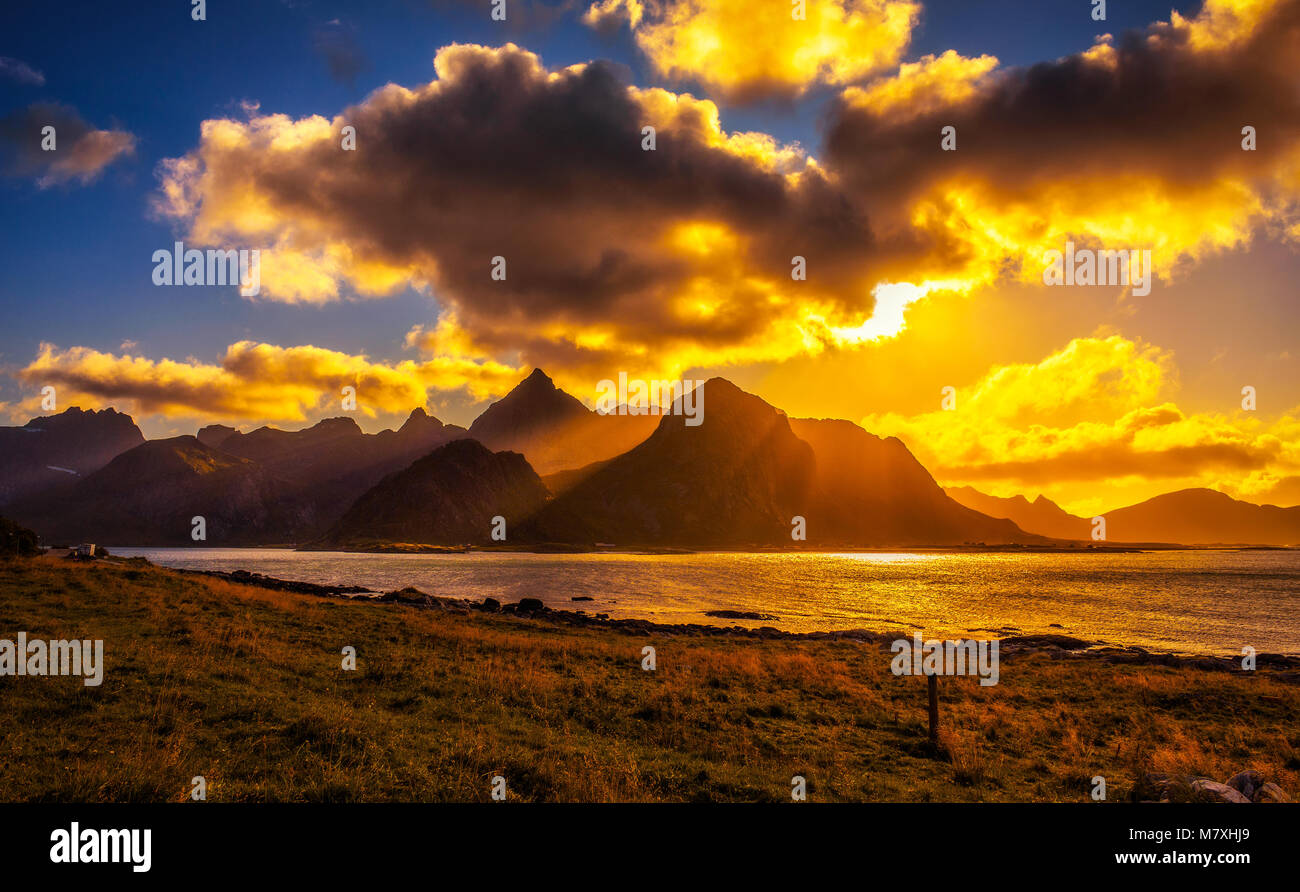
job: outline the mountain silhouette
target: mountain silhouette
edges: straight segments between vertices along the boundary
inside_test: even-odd
[[[877,437],[849,421],[793,418],[721,377],[703,383],[698,427],[678,412],[661,416],[599,415],[559,388],[537,369],[505,397],[489,406],[467,431],[415,409],[399,429],[366,435],[351,417],[331,418],[293,432],[266,426],[244,434],[228,425],[207,425],[195,436],[146,441],[130,417],[113,411],[85,412],[77,408],[0,431],[0,495],[7,515],[40,533],[46,542],[88,540],[121,545],[191,544],[192,517],[205,518],[208,546],[313,542],[320,547],[356,547],[387,541],[444,545],[489,544],[492,517],[506,518],[508,544],[831,548],[1021,543],[1091,538],[1091,520],[1068,514],[1049,499],[994,498],[967,486],[943,490],[899,439]],[[1108,542],[1124,543],[1239,544],[1283,545],[1300,543],[1300,507],[1258,506],[1206,489],[1188,489],[1106,513]],[[528,451],[548,470],[540,477]]]
[[[388,430],[375,434],[365,434],[351,417],[328,418],[300,431],[286,431],[266,426],[245,434],[237,432],[226,433],[214,425],[199,431],[199,437],[224,452],[259,464],[275,477],[299,486],[313,503],[313,513],[328,525],[338,519],[358,498],[388,474],[401,469],[448,441],[469,436],[463,427],[447,425],[417,407],[398,431]]]
[[[607,542],[624,545],[819,546],[1041,542],[1043,538],[1025,533],[1008,521],[992,519],[950,500],[898,439],[881,440],[848,421],[794,419],[723,378],[713,378],[704,384],[702,423],[693,428],[679,415],[665,416],[649,439],[621,457],[545,478],[556,497],[524,528],[524,535],[547,541],[580,543]],[[794,540],[795,518],[801,518],[807,538]]]
[[[504,397],[490,405],[470,426],[468,434],[494,451],[508,450],[522,453],[541,476],[577,468],[622,454],[644,440],[655,428],[658,418],[650,415],[599,414],[560,388],[540,368],[535,370]]]
[[[704,384],[702,424],[690,426],[681,414],[664,415],[652,435],[641,444],[593,471],[549,502],[526,527],[524,534],[544,541],[633,544],[762,545],[789,543],[792,520],[804,505],[812,479],[813,455],[810,447],[794,435],[784,414],[723,378],[713,378]]]
[[[1300,507],[1286,508],[1240,501],[1220,492],[1205,488],[1192,488],[1160,495],[1137,504],[1105,512],[1106,541],[1116,543],[1154,543],[1196,545],[1300,545]],[[1032,503],[1022,496],[1007,498],[990,496],[966,485],[949,489],[949,494],[963,504],[992,516],[1009,518],[1026,530],[1057,538],[1092,540],[1092,519],[1073,516],[1040,494]]]
[[[189,531],[192,516],[205,516],[209,545],[286,544],[318,537],[342,516],[355,501],[388,474],[405,467],[447,441],[469,436],[464,428],[447,425],[416,408],[399,430],[366,435],[352,418],[330,418],[297,432],[264,427],[245,434],[223,425],[208,425],[195,436],[147,441],[127,451],[86,479],[74,477],[60,489],[14,501],[12,514],[37,530],[47,542],[88,538],[115,544],[148,545],[194,544]],[[137,431],[128,415],[117,415]]]
[[[22,500],[69,489],[78,481],[109,463],[114,457],[144,442],[145,438],[130,416],[118,413],[112,408],[96,411],[84,411],[77,406],[56,415],[34,418],[21,427],[0,427],[0,508]]]
[[[320,547],[352,547],[378,542],[397,542],[438,545],[490,544],[494,517],[503,517],[507,538],[514,526],[537,511],[549,497],[545,486],[520,453],[493,452],[474,439],[460,439],[444,445],[400,471],[389,475],[359,499],[316,545]]]
[[[259,464],[207,446],[192,435],[149,441],[125,452],[78,483],[60,498],[31,500],[13,508],[15,517],[38,531],[47,543],[91,541],[122,545],[203,545],[210,546],[291,543],[320,522],[302,488],[277,478]],[[197,543],[192,537],[194,516],[204,518],[207,539]]]
[[[878,438],[850,421],[831,419],[791,419],[792,432],[811,446],[816,460],[815,486],[806,510],[809,544],[874,546],[895,545],[935,545],[980,542],[1000,544],[1042,542],[1042,537],[1026,533],[1014,523],[995,519],[952,500],[898,438]]]
[[[1217,544],[1300,545],[1300,506],[1286,508],[1270,505],[1258,505],[1233,499],[1224,493],[1204,488],[1192,488],[1157,496],[1138,504],[1105,513],[1107,540],[1121,542],[1160,542],[1204,545]]]
[[[961,504],[992,517],[1009,519],[1023,530],[1054,538],[1078,540],[1091,540],[1092,519],[1079,517],[1068,513],[1051,500],[1040,494],[1032,502],[1022,495],[1011,497],[1001,497],[991,496],[969,486],[947,488],[947,494]]]

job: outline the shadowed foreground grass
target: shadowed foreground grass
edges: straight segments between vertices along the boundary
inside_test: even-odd
[[[1253,767],[1294,795],[1300,786],[1300,689],[1266,677],[1031,655],[1003,659],[1000,685],[983,689],[971,678],[941,680],[943,740],[937,753],[926,741],[924,679],[892,676],[887,651],[860,642],[635,636],[503,616],[350,603],[255,588],[128,563],[83,564],[44,558],[0,561],[0,637],[103,638],[106,668],[102,687],[85,687],[80,678],[0,677],[0,801],[182,801],[195,774],[207,777],[209,800],[488,800],[493,775],[503,775],[513,800],[789,800],[792,775],[806,776],[810,801],[1087,800],[1093,775],[1106,776],[1111,800],[1126,797],[1139,773],[1150,770],[1224,778]],[[641,648],[656,647],[658,670],[641,670]],[[357,671],[340,669],[345,644],[357,648]]]

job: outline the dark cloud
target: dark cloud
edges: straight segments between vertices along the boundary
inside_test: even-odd
[[[609,331],[610,349],[665,347],[681,342],[723,348],[753,339],[805,298],[825,301],[825,311],[850,310],[860,319],[870,308],[868,262],[873,245],[865,214],[816,167],[770,141],[728,142],[711,103],[628,86],[624,70],[602,61],[549,73],[534,56],[511,45],[500,49],[454,46],[438,54],[439,80],[415,91],[386,87],[335,120],[356,127],[358,152],[341,152],[336,137],[314,140],[297,151],[265,152],[257,121],[245,126],[242,145],[226,135],[203,153],[209,194],[251,190],[284,219],[280,231],[299,239],[324,232],[328,241],[347,244],[354,257],[416,271],[429,279],[479,345],[518,350],[522,335],[530,362],[602,351],[598,339],[557,337],[557,329]],[[679,305],[694,283],[702,283],[706,313]],[[806,256],[811,281],[791,283],[791,257]],[[495,256],[507,258],[507,280],[493,281],[489,268]],[[656,150],[642,151],[642,128],[657,127]],[[237,208],[208,227],[239,227]],[[269,259],[263,265],[263,287],[274,290]]]
[[[73,107],[55,103],[37,103],[0,121],[0,153],[3,157],[3,168],[9,176],[34,177],[42,187],[75,181],[84,184],[91,182],[110,164],[134,151],[135,137],[126,131],[96,129],[82,119]],[[54,150],[43,150],[44,128],[54,127]]]
[[[1285,0],[1274,5],[1259,4],[1263,17],[1243,38],[1212,43],[1239,20],[1222,17],[1159,23],[1146,30],[1126,34],[1112,46],[1029,67],[996,71],[969,95],[918,106],[911,102],[883,112],[854,103],[852,91],[833,110],[826,136],[827,161],[858,191],[871,194],[883,203],[905,202],[941,179],[975,178],[1010,195],[1026,195],[1053,181],[1145,175],[1175,186],[1196,186],[1222,177],[1265,178],[1300,139],[1300,104],[1297,100],[1297,61],[1300,57],[1300,2]],[[940,152],[940,130],[949,124],[957,129],[958,151]],[[1241,130],[1245,124],[1258,128],[1258,151],[1242,152]]]
[[[1133,239],[1120,247],[1154,247],[1162,278],[1172,258],[1235,245],[1249,237],[1260,215],[1291,225],[1297,194],[1294,154],[1300,131],[1293,62],[1300,49],[1300,0],[1255,4],[1239,17],[1223,0],[1211,0],[1197,19],[1178,18],[1072,57],[1023,69],[989,70],[995,61],[946,55],[846,94],[829,116],[824,159],[817,163],[763,135],[725,133],[712,102],[628,84],[626,70],[601,61],[548,72],[535,55],[515,47],[450,46],[438,52],[436,81],[411,89],[390,85],[326,123],[277,117],[206,123],[203,146],[164,167],[164,208],[202,237],[256,238],[294,256],[299,279],[287,286],[293,300],[333,299],[349,287],[362,294],[390,293],[405,282],[430,283],[449,320],[424,345],[444,350],[452,333],[466,355],[512,355],[554,367],[599,366],[616,357],[715,364],[789,358],[848,341],[873,312],[872,287],[889,281],[968,290],[1011,274],[1041,278],[1042,245],[1057,247],[1072,233]],[[263,265],[263,291],[274,300],[287,284],[276,277],[273,255]],[[338,131],[345,123],[357,128],[358,152],[340,152]],[[1247,123],[1259,128],[1259,151],[1242,152],[1240,130]],[[940,129],[956,126],[959,150],[940,152]],[[806,257],[808,281],[791,282],[791,258]],[[645,125],[657,127],[657,150],[641,151]],[[505,282],[489,276],[496,256],[508,262]]]

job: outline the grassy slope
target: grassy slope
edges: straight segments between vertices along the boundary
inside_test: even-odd
[[[943,679],[944,756],[935,756],[926,744],[924,680],[891,676],[886,652],[854,642],[635,637],[514,618],[329,601],[126,564],[78,564],[47,558],[0,562],[0,637],[105,638],[106,681],[91,689],[75,678],[0,678],[0,800],[184,800],[194,774],[207,776],[210,800],[486,800],[493,774],[505,775],[514,800],[788,800],[792,775],[807,776],[811,800],[1084,800],[1091,776],[1107,776],[1112,800],[1127,794],[1137,771],[1149,769],[1224,777],[1253,766],[1294,795],[1300,783],[1300,689],[1268,679],[1158,666],[1120,666],[1034,655],[1003,659],[1001,684],[981,689],[973,679]],[[344,644],[358,648],[358,671],[339,669]],[[641,647],[657,647],[658,671],[641,670]]]

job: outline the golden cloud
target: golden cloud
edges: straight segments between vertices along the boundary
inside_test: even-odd
[[[42,344],[36,358],[18,373],[19,380],[34,386],[55,385],[62,405],[108,402],[138,414],[188,418],[281,421],[303,421],[314,411],[337,403],[343,385],[356,387],[357,409],[370,418],[381,413],[401,413],[426,404],[430,392],[464,388],[476,400],[503,393],[516,383],[524,370],[497,363],[449,357],[381,363],[358,356],[308,345],[291,347],[243,341],[230,345],[218,364],[111,354],[79,346],[63,350],[52,344]],[[24,408],[35,410],[38,397]]]
[[[796,96],[815,84],[846,85],[895,65],[907,48],[922,5],[914,0],[809,0],[805,3],[774,2],[760,3],[739,0],[602,0],[590,6],[583,20],[598,29],[626,23],[638,45],[660,72],[669,78],[696,81],[715,94],[739,101],[761,95]]]
[[[1106,37],[1089,51],[1026,69],[1000,69],[993,57],[966,58],[951,51],[902,65],[894,75],[845,89],[831,117],[823,160],[765,134],[725,131],[713,101],[624,83],[622,70],[601,61],[548,71],[537,56],[516,47],[449,46],[437,53],[434,81],[411,88],[390,84],[332,118],[253,114],[246,120],[207,120],[194,150],[161,165],[157,209],[199,245],[263,248],[262,299],[316,303],[421,288],[437,298],[444,323],[409,337],[433,352],[454,341],[458,357],[479,361],[507,356],[547,368],[562,381],[619,368],[661,378],[697,368],[786,360],[895,335],[903,329],[908,305],[938,290],[965,294],[1006,279],[1039,280],[1047,251],[1064,246],[1150,250],[1157,277],[1165,279],[1204,256],[1249,245],[1260,231],[1300,233],[1300,113],[1293,102],[1291,59],[1300,48],[1300,1],[1209,2],[1195,19],[1177,16],[1118,42]],[[665,15],[666,5],[604,2],[589,12],[593,20],[624,14],[642,32]],[[693,4],[680,13],[707,23],[723,6]],[[1259,131],[1257,151],[1242,151],[1240,131],[1247,121]],[[956,126],[958,150],[941,151],[940,128]],[[340,148],[342,127],[356,127],[357,151]],[[807,281],[790,277],[796,256],[807,263]],[[655,151],[643,151],[644,127],[655,127]],[[504,278],[491,275],[497,257],[505,261]]]
[[[877,234],[897,232],[925,241],[929,249],[910,273],[910,281],[926,278],[960,279],[972,286],[990,284],[1009,273],[1025,281],[1041,281],[1045,253],[1073,240],[1081,247],[1151,250],[1157,277],[1167,279],[1209,254],[1245,247],[1261,230],[1295,234],[1300,193],[1300,108],[1294,102],[1294,61],[1300,53],[1300,4],[1292,0],[1209,0],[1191,20],[1178,15],[1116,42],[1107,34],[1089,51],[1027,68],[998,69],[991,57],[968,59],[951,52],[903,65],[896,76],[843,92],[828,128],[826,165],[848,192],[869,197]],[[947,126],[955,129],[956,150],[944,152],[939,135]],[[1242,150],[1247,125],[1256,131],[1256,149]]]
[[[938,56],[928,54],[915,62],[901,65],[896,76],[876,80],[867,87],[850,87],[841,94],[843,101],[856,108],[863,109],[873,115],[898,120],[929,113],[938,108],[967,101],[976,94],[981,81],[999,64],[996,57],[985,55],[973,58],[964,57],[952,49]]]
[[[695,364],[749,362],[815,352],[871,317],[873,277],[868,268],[873,247],[865,216],[802,150],[762,134],[724,131],[716,104],[687,95],[625,85],[613,67],[599,62],[549,72],[532,52],[506,47],[451,46],[437,53],[435,81],[411,90],[391,84],[334,118],[255,115],[248,120],[205,121],[197,149],[162,164],[155,209],[185,227],[187,244],[262,248],[261,293],[266,300],[323,303],[346,295],[383,296],[410,285],[436,294],[463,354],[482,358],[513,354],[559,372],[642,364],[648,372],[673,374]],[[356,127],[357,151],[341,149],[342,127]],[[805,282],[791,277],[798,255],[811,271]],[[643,150],[644,127],[655,127],[655,149]],[[492,276],[497,257],[504,261],[504,276]]]
[[[1296,420],[1288,414],[1268,425],[1249,412],[1186,414],[1166,397],[1178,387],[1172,355],[1153,346],[1113,335],[1075,339],[1037,363],[997,366],[971,385],[955,388],[955,408],[943,409],[937,397],[935,411],[908,416],[896,413],[870,415],[861,420],[862,426],[882,436],[899,436],[944,485],[971,484],[1001,496],[1040,490],[1080,514],[1116,506],[1099,502],[1098,483],[1106,483],[1108,496],[1129,490],[1134,502],[1169,489],[1171,479],[1187,486],[1220,486],[1260,492],[1265,482],[1300,468],[1300,442]]]

